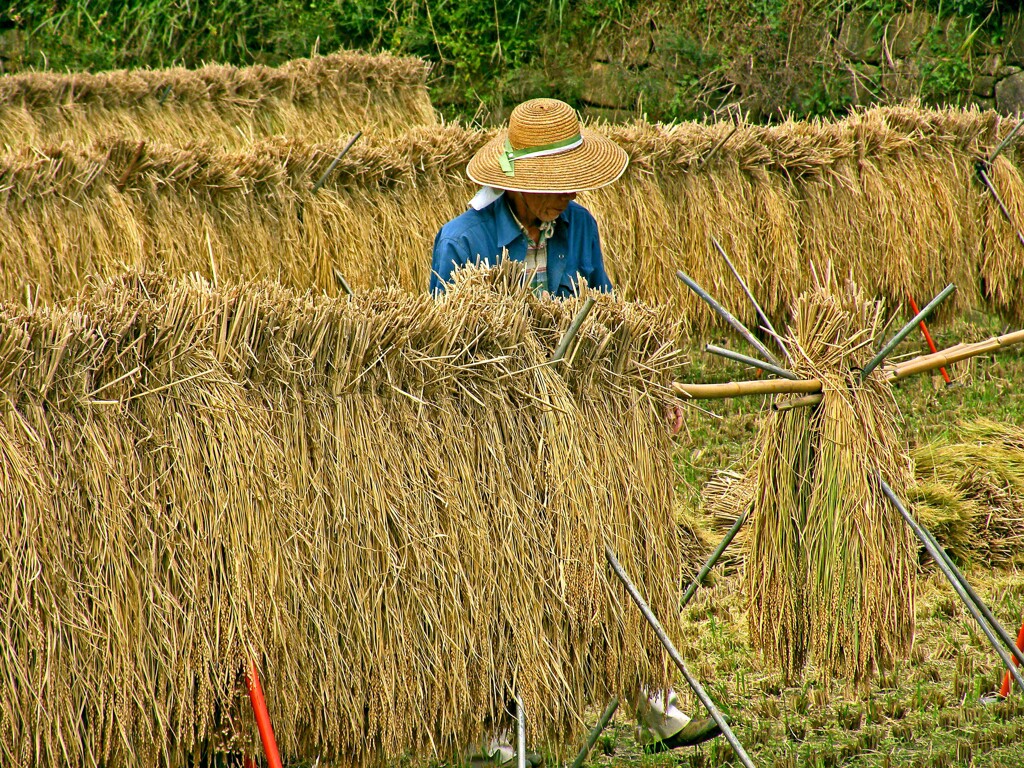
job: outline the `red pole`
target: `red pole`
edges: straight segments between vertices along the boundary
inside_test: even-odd
[[[1010,674],[1008,670],[1004,675],[1004,676],[1000,692],[1000,697],[1005,698],[1009,695],[1011,683]],[[1018,649],[1024,650],[1024,623],[1022,623],[1016,642]],[[1018,663],[1015,657],[1013,660],[1016,666]]]
[[[262,688],[255,663],[251,662],[249,671],[247,675],[247,686],[250,699],[257,725],[269,768],[283,768]],[[250,760],[246,757],[247,766]]]
[[[919,324],[931,352],[934,353],[938,350],[923,319]],[[919,313],[919,309],[912,295],[908,293],[908,298],[911,308],[915,315]],[[947,386],[951,385],[951,380],[945,368],[943,366],[940,370]]]

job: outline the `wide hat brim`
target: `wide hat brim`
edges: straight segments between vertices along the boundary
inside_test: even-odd
[[[467,166],[467,176],[478,184],[504,190],[545,193],[566,193],[593,190],[609,185],[623,174],[628,164],[628,156],[624,150],[608,138],[585,127],[580,131],[583,144],[568,151],[535,157],[515,159],[513,176],[508,176],[501,167],[499,158],[504,149],[508,132],[505,128],[476,153]]]

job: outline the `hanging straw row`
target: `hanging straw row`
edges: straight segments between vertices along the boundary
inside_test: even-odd
[[[416,58],[345,51],[307,59],[297,59],[275,68],[259,65],[246,67],[212,64],[193,70],[181,68],[124,70],[96,73],[30,72],[0,77],[0,146],[40,145],[69,141],[80,145],[106,135],[181,143],[199,140],[240,148],[268,135],[285,134],[308,141],[329,141],[360,129],[393,136],[415,125],[434,125],[437,121],[426,86],[429,63]]]
[[[922,302],[953,281],[960,290],[939,309],[940,320],[972,307],[996,312],[1013,321],[1023,319],[1015,281],[1024,269],[1024,253],[1000,208],[975,178],[974,162],[1010,130],[993,113],[956,110],[934,111],[903,107],[874,109],[831,122],[789,122],[770,127],[742,125],[709,162],[700,161],[733,124],[661,126],[643,123],[598,127],[627,150],[632,160],[624,177],[608,188],[579,196],[598,218],[606,261],[616,287],[625,298],[666,305],[695,332],[707,332],[717,321],[677,286],[675,270],[682,269],[751,327],[762,325],[712,243],[712,237],[728,253],[736,271],[770,317],[784,321],[795,298],[814,283],[807,264],[832,262],[838,274],[856,274],[866,292],[899,306],[909,293]],[[432,240],[443,222],[463,212],[474,190],[463,174],[468,159],[492,134],[449,125],[415,129],[394,140],[367,136],[356,144],[313,198],[310,191],[346,140],[317,145],[276,139],[237,153],[146,144],[136,163],[137,139],[104,140],[85,150],[75,146],[45,148],[0,156],[0,186],[5,214],[0,220],[1,295],[22,300],[27,290],[44,298],[74,295],[88,274],[108,274],[125,264],[228,277],[276,277],[293,286],[338,292],[337,273],[356,291],[388,284],[419,292],[427,288]],[[988,174],[1017,223],[1024,222],[1024,184],[1014,143],[989,167]]]
[[[604,545],[613,545],[673,637],[679,637],[675,608],[681,562],[672,509],[674,474],[662,407],[680,354],[671,341],[679,332],[663,313],[600,296],[558,365],[547,362],[585,297],[564,302],[534,299],[514,270],[466,271],[441,301],[392,289],[339,300],[296,294],[270,284],[215,288],[200,280],[137,275],[102,284],[68,307],[3,312],[0,335],[0,764],[191,765],[219,752],[256,748],[242,675],[254,661],[265,686],[277,739],[287,760],[316,757],[361,766],[444,759],[507,724],[506,705],[516,693],[529,713],[530,740],[556,749],[581,733],[588,706],[668,682],[667,660],[604,561]]]

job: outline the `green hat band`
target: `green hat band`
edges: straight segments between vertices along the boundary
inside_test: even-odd
[[[511,177],[515,177],[514,164],[517,159],[521,159],[556,154],[566,151],[582,144],[582,134],[576,134],[575,136],[556,142],[544,145],[519,149],[514,149],[507,137],[505,141],[504,150],[499,156],[499,163],[505,175]]]

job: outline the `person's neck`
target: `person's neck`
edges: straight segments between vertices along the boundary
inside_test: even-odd
[[[526,230],[530,237],[535,243],[539,240],[542,221],[528,209],[521,195],[514,193],[506,193],[512,211],[518,221]]]

